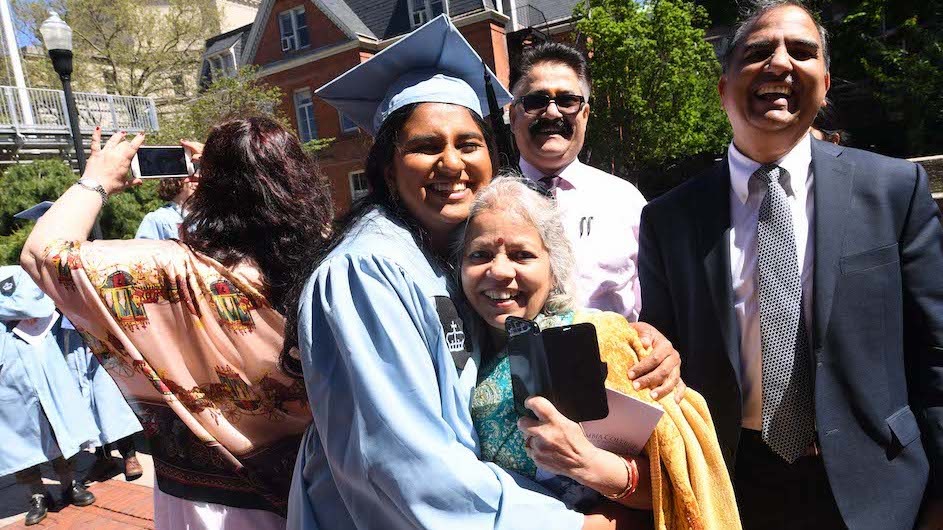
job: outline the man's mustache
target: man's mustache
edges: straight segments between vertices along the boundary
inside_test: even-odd
[[[558,134],[566,138],[570,138],[574,132],[572,124],[564,118],[559,118],[555,119],[538,119],[529,125],[528,132],[533,136],[540,134]]]

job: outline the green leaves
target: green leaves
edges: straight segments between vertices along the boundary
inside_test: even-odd
[[[35,222],[13,218],[13,215],[44,200],[55,200],[78,179],[66,162],[51,160],[44,160],[26,164],[18,164],[7,169],[0,178],[0,188],[3,192],[0,196],[0,265],[15,264],[19,262],[19,253]],[[100,222],[105,239],[129,239],[133,237],[143,216],[163,203],[156,195],[156,180],[148,180],[143,185],[110,198],[102,212]]]
[[[943,12],[943,0],[900,0],[893,2],[882,0],[849,1],[846,15],[829,22],[828,27],[832,34],[832,89],[829,97],[834,100],[839,126],[850,131],[853,145],[892,155],[909,157],[936,154],[943,152],[943,140],[938,133],[943,124],[943,65],[943,26],[939,15]]]
[[[219,77],[196,99],[192,101],[175,115],[162,117],[160,132],[147,140],[152,144],[169,142],[175,144],[182,138],[204,141],[212,127],[229,118],[242,117],[250,115],[269,115],[287,127],[292,127],[285,116],[278,111],[281,100],[281,90],[277,87],[269,86],[256,77],[257,68],[253,66],[241,67],[234,77]]]
[[[730,137],[729,127],[719,101],[716,86],[720,73],[720,67],[711,45],[704,40],[704,28],[709,22],[706,11],[688,0],[596,0],[588,13],[581,2],[574,13],[578,16],[577,31],[586,37],[593,88],[587,143],[591,161],[600,166],[609,166],[617,173],[636,181],[641,173],[685,157],[722,152]]]

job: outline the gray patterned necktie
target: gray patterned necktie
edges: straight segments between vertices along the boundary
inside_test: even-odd
[[[768,188],[760,207],[757,230],[758,284],[762,361],[762,438],[773,451],[790,463],[803,455],[814,439],[814,412],[808,338],[803,315],[801,283],[791,210],[781,181],[789,178],[788,172],[779,166],[765,165],[752,175]]]

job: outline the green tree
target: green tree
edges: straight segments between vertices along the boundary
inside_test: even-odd
[[[20,250],[34,224],[30,221],[15,219],[12,215],[44,200],[55,200],[76,181],[76,176],[65,162],[49,160],[25,164],[18,164],[7,169],[0,178],[0,187],[4,190],[0,197],[0,264],[18,264]],[[158,207],[162,202],[156,195],[156,181],[149,180],[141,186],[127,192],[110,197],[99,219],[105,239],[128,239],[133,237],[141,220],[146,213]]]
[[[103,86],[113,93],[137,96],[157,96],[175,93],[186,79],[192,79],[201,64],[205,40],[220,32],[220,16],[215,0],[163,0],[151,2],[131,0],[13,0],[20,32],[32,36],[35,41],[41,42],[39,28],[51,9],[57,11],[72,28],[75,57],[84,59],[75,61],[73,79],[77,90],[98,90]],[[59,88],[59,81],[48,60],[28,64],[31,85]]]
[[[943,138],[938,134],[943,126],[943,36],[943,0],[860,0],[845,2],[847,11],[827,24],[833,35],[830,97],[834,102],[837,125],[850,131],[854,145],[897,156],[917,156],[943,153]]]
[[[720,104],[716,88],[720,68],[711,45],[704,40],[704,27],[709,23],[705,9],[687,0],[595,0],[588,13],[582,3],[578,4],[575,13],[578,18],[577,29],[586,39],[593,86],[592,111],[588,135],[588,157],[596,166],[607,166],[610,170],[639,184],[651,194],[662,191],[675,182],[663,182],[665,170],[678,160],[720,153],[730,138],[729,126]]]
[[[251,115],[267,115],[289,128],[292,126],[287,118],[279,109],[282,94],[279,87],[268,85],[257,77],[257,68],[253,66],[246,66],[239,69],[234,77],[219,77],[197,98],[189,102],[181,111],[166,117],[161,124],[161,129],[148,143],[175,143],[182,138],[190,138],[204,141],[213,126],[229,118]]]

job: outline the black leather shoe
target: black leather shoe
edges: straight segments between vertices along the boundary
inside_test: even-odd
[[[30,508],[25,517],[24,525],[28,526],[34,525],[45,519],[47,515],[49,506],[51,503],[51,499],[48,493],[43,494],[35,494],[30,497]]]
[[[93,493],[87,490],[85,486],[80,482],[73,480],[69,486],[63,490],[63,502],[72,504],[79,507],[93,504],[96,499]]]

